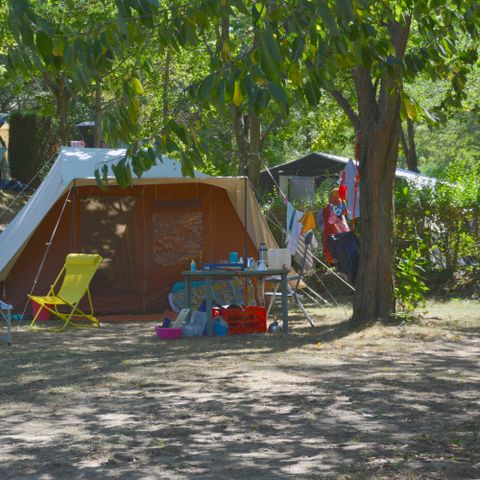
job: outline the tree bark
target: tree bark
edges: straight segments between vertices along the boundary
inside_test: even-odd
[[[238,152],[239,161],[238,164],[238,169],[239,175],[248,175],[249,155],[248,132],[249,128],[246,124],[245,119],[239,108],[232,104],[231,105],[230,109],[231,111],[232,123],[236,141]]]
[[[246,114],[238,107],[231,103],[230,108],[233,129],[235,137],[238,153],[238,174],[248,176],[254,185],[258,183],[261,167],[261,153],[264,141],[269,132],[268,128],[262,138],[261,129],[261,119],[253,111]],[[225,13],[221,19],[220,27],[217,31],[217,53],[220,57],[224,67],[228,66],[231,61],[228,52],[224,47],[230,37],[230,19],[228,13]],[[253,44],[258,41],[254,36]],[[228,7],[228,2],[225,2],[224,7]],[[229,11],[225,8],[225,12]]]
[[[56,89],[52,90],[56,98],[56,113],[59,124],[58,131],[58,135],[60,143],[64,147],[67,143],[68,124],[67,126],[70,97],[65,85],[65,80],[63,76],[58,77],[56,83]]]
[[[418,168],[418,160],[416,151],[414,126],[413,121],[407,118],[407,136],[401,126],[401,124],[399,129],[401,145],[405,156],[405,159],[408,170],[419,173],[420,171]]]
[[[243,113],[240,108],[231,103],[230,108],[233,129],[235,137],[238,153],[238,171],[239,175],[249,175],[250,150],[249,139],[249,133],[250,127],[248,119]],[[220,29],[218,33],[217,44],[217,52],[221,59],[224,66],[227,66],[230,60],[227,52],[223,46],[228,42],[230,35],[230,19],[228,13],[225,13],[221,19]]]
[[[261,122],[259,117],[252,111],[250,114],[250,147],[248,167],[248,177],[254,185],[257,185],[259,179],[261,167]]]

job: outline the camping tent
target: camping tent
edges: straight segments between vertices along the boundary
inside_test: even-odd
[[[34,293],[45,294],[64,262],[66,254],[70,252],[89,252],[101,254],[104,260],[91,285],[96,310],[102,313],[155,312],[167,307],[167,295],[173,283],[182,279],[181,271],[188,269],[193,258],[197,264],[216,262],[228,258],[229,251],[237,251],[243,256],[245,244],[249,256],[255,256],[259,243],[263,241],[272,247],[276,246],[247,179],[235,177],[211,177],[195,171],[195,178],[182,178],[180,164],[165,157],[139,179],[135,178],[130,188],[122,189],[116,186],[113,175],[109,169],[110,187],[104,192],[97,185],[93,174],[96,167],[106,164],[110,166],[125,157],[125,150],[63,148],[43,182],[29,201],[0,236],[0,275],[6,300],[20,310],[40,270]],[[52,244],[48,250],[47,245],[55,231]],[[41,270],[42,257],[48,252]]]

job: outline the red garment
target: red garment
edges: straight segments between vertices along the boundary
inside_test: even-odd
[[[330,205],[327,205],[322,211],[324,223],[324,227],[322,243],[323,246],[324,256],[327,262],[327,263],[331,264],[335,263],[328,246],[327,239],[330,235],[333,235],[341,233],[350,231],[350,230],[343,216],[341,217],[337,217],[338,221],[330,223],[331,212]]]

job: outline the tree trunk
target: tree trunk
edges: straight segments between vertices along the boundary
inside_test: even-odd
[[[263,141],[261,134],[261,119],[251,111],[250,114],[244,114],[240,108],[231,103],[230,108],[233,129],[235,137],[238,153],[238,173],[249,177],[254,184],[258,184],[261,166],[261,153]],[[221,19],[220,30],[217,34],[217,52],[221,59],[224,67],[227,67],[231,61],[228,50],[224,48],[230,37],[230,20],[227,8]],[[228,2],[223,2],[225,7],[228,7]],[[254,37],[254,46],[257,41]]]
[[[252,111],[250,114],[250,156],[248,164],[248,177],[255,186],[258,184],[261,167],[261,122],[259,117]]]
[[[70,99],[69,94],[65,87],[65,80],[63,76],[60,76],[57,80],[56,88],[54,92],[56,97],[56,113],[59,124],[58,133],[59,140],[61,145],[64,146],[67,144],[67,124],[69,105]]]
[[[235,106],[231,103],[231,112],[233,128],[236,140],[238,151],[239,160],[238,169],[239,175],[248,175],[249,153],[248,139],[245,133],[246,128],[249,129],[245,124],[244,118],[240,110]]]
[[[353,71],[358,104],[358,119],[361,127],[359,155],[360,187],[361,198],[360,207],[360,244],[359,263],[351,324],[355,328],[360,328],[376,321],[387,321],[395,311],[393,262],[394,256],[394,213],[393,194],[399,142],[401,92],[403,80],[401,68],[395,67],[394,72],[380,79],[380,86],[377,94],[377,81],[373,82],[370,72],[365,66],[359,66]],[[405,24],[395,21],[387,23],[396,57],[403,60],[410,30],[411,17],[405,17]]]
[[[101,122],[102,124],[102,88],[101,81],[97,80],[95,90],[95,95],[94,118],[94,141],[93,148],[101,148],[102,127]]]
[[[416,151],[415,138],[415,133],[414,124],[411,119],[407,118],[408,147],[408,151],[406,155],[406,159],[407,167],[410,171],[416,172],[418,173],[420,171],[418,167],[418,160]]]
[[[371,126],[362,139],[360,150],[360,190],[361,198],[360,209],[361,227],[359,267],[356,284],[356,295],[354,301],[354,313],[350,323],[355,327],[362,327],[378,320],[387,321],[394,311],[393,236],[394,227],[393,212],[393,194],[398,141],[398,135],[393,132],[398,129],[396,124],[388,126],[376,124]]]

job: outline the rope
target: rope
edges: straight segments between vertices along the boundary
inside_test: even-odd
[[[30,295],[32,295],[37,285],[39,277],[44,266],[47,257],[51,247],[61,219],[67,204],[71,202],[69,198],[75,183],[75,179],[71,185],[66,196],[65,200],[49,240],[46,244],[46,248],[41,261],[33,282],[32,287],[30,291]],[[25,315],[30,299],[27,299],[20,318],[17,325],[17,329],[19,327]]]

